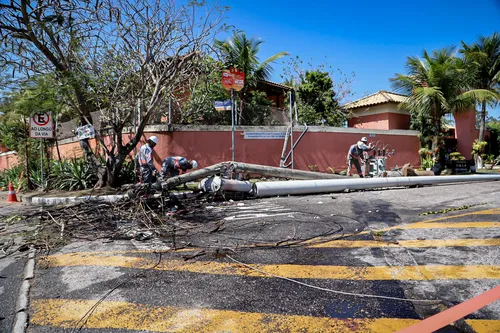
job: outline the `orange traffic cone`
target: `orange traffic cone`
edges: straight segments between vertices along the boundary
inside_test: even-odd
[[[10,182],[8,186],[8,202],[18,202],[14,188],[12,182]]]

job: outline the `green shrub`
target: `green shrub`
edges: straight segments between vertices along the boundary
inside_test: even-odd
[[[427,158],[422,159],[421,166],[424,169],[432,168],[434,164],[434,162],[430,156],[425,157]]]
[[[461,161],[465,160],[465,157],[459,152],[453,152],[449,154],[451,160],[453,161],[457,161],[457,160]]]
[[[97,182],[97,176],[94,170],[84,159],[80,158],[81,159],[75,159],[62,161],[53,172],[54,181],[53,188],[61,190],[79,190],[91,188]]]
[[[131,161],[126,161],[124,162],[120,171],[119,177],[121,185],[122,184],[126,184],[135,183],[136,181],[135,164],[133,160]]]
[[[481,153],[481,152],[483,149],[487,144],[487,143],[488,142],[484,141],[479,142],[477,138],[476,140],[474,140],[472,148],[472,153],[473,155]]]
[[[21,173],[23,173],[24,168],[20,165],[18,165],[14,167],[13,168],[4,170],[0,174],[0,188],[7,188],[10,181],[11,183],[11,180],[16,191],[20,184],[21,182],[21,189],[25,190],[27,182],[24,176],[22,180],[20,179]]]

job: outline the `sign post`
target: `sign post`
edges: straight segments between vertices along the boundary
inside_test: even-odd
[[[48,138],[54,138],[54,129],[52,117],[50,113],[36,113],[30,117],[30,138],[40,138],[40,154],[41,176],[41,185],[42,191],[44,188],[44,183],[43,160],[43,139]]]
[[[231,91],[231,113],[232,139],[232,161],[236,160],[235,159],[235,121],[235,110],[234,91],[239,91],[244,88],[245,74],[238,69],[232,68],[231,69],[222,71],[222,78],[221,82],[225,89]]]

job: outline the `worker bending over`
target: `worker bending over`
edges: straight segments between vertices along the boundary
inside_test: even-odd
[[[351,176],[352,166],[354,165],[358,174],[360,178],[364,178],[363,173],[361,168],[363,152],[365,149],[369,149],[369,147],[361,141],[359,141],[351,146],[350,147],[347,156],[347,162],[348,166],[347,173],[348,176]]]
[[[151,136],[144,145],[140,147],[138,155],[136,157],[136,161],[140,168],[140,171],[142,182],[146,184],[150,184],[153,182],[153,178],[157,171],[154,165],[152,155],[154,147],[158,144],[158,138],[155,136]]]
[[[193,160],[189,160],[183,157],[179,156],[171,156],[164,159],[162,165],[161,172],[161,176],[165,179],[171,177],[178,176],[180,173],[180,171],[185,172],[189,169],[197,169],[198,165],[197,161]]]

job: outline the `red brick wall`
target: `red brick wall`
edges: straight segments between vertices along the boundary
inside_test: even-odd
[[[348,148],[363,136],[367,136],[372,141],[379,141],[385,144],[390,144],[389,149],[396,149],[396,155],[388,159],[388,167],[399,166],[409,162],[415,165],[419,165],[418,151],[419,147],[419,141],[416,135],[400,135],[378,134],[374,137],[369,137],[369,131],[365,133],[323,132],[311,132],[305,133],[305,135],[294,151],[295,157],[295,168],[309,170],[308,165],[317,165],[320,171],[329,172],[327,167],[331,167],[338,171],[346,169],[346,157]],[[212,165],[224,161],[231,161],[231,131],[176,131],[174,132],[148,132],[143,139],[152,135],[158,136],[160,142],[155,148],[155,162],[158,168],[162,160],[168,156],[177,155],[184,156],[190,159],[196,159],[201,167]],[[242,131],[236,131],[235,138],[236,161],[275,166],[279,166],[280,158],[284,140],[276,139],[269,139],[255,140],[244,139]],[[61,155],[67,157],[81,156],[78,142],[68,143],[60,146]],[[298,138],[301,132],[294,132],[294,139]],[[129,140],[124,135],[124,141]]]

